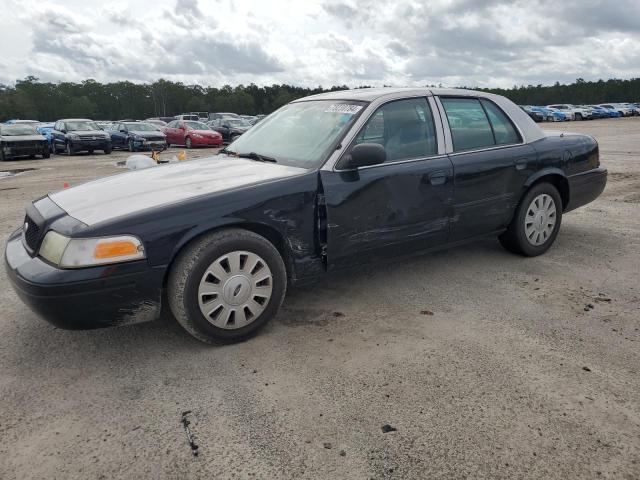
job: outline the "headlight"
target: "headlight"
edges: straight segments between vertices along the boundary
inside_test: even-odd
[[[128,235],[108,237],[77,239],[72,239],[53,231],[49,231],[45,236],[39,251],[39,255],[50,262],[63,268],[78,268],[131,261],[146,258],[142,243],[137,237]]]
[[[67,135],[69,139],[75,140],[79,140],[80,138],[80,136],[78,134],[70,133]]]

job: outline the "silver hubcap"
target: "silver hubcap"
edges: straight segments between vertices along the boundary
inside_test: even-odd
[[[228,329],[236,329],[241,328],[255,321],[267,306],[272,293],[273,281],[272,274],[266,262],[259,256],[253,253],[245,251],[235,251],[224,255],[215,260],[207,269],[200,282],[198,292],[198,301],[201,312],[210,323],[219,328]]]
[[[534,198],[529,207],[525,219],[525,233],[529,243],[535,246],[539,246],[545,243],[552,233],[556,222],[556,206],[552,197],[547,194],[541,194]]]

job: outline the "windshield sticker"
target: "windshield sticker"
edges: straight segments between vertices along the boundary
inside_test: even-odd
[[[325,111],[325,113],[342,113],[354,115],[362,109],[362,105],[346,104],[331,104]]]

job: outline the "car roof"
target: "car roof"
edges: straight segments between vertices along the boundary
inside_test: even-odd
[[[83,118],[68,118],[64,119],[57,120],[60,121],[90,121],[92,122],[94,120]]]
[[[294,101],[295,102],[313,100],[344,100],[365,101],[370,102],[383,97],[394,97],[399,95],[414,96],[431,96],[435,95],[442,96],[461,96],[492,97],[492,94],[475,90],[447,88],[431,88],[425,87],[421,88],[407,87],[398,88],[392,87],[384,87],[380,88],[365,88],[330,92],[308,96]]]

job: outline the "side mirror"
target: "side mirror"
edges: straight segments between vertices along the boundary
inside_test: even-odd
[[[67,133],[67,130],[65,129],[61,129],[60,131],[65,134]]]
[[[355,146],[345,158],[341,166],[344,169],[355,169],[366,166],[382,164],[386,161],[386,150],[382,145],[375,143],[363,143]]]

